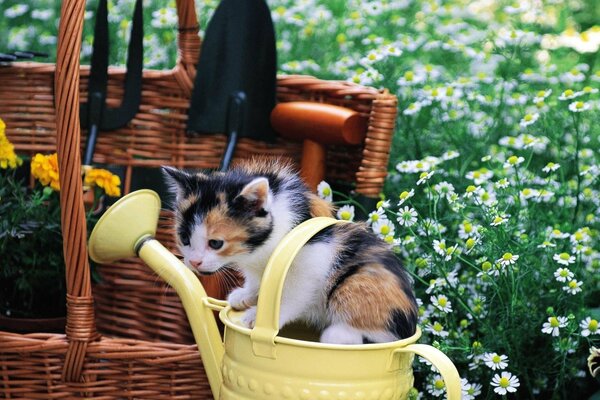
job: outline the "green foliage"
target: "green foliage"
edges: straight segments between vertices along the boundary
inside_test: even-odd
[[[51,317],[65,315],[65,280],[64,263],[62,255],[62,238],[60,226],[60,211],[57,194],[52,189],[37,187],[33,189],[26,188],[21,181],[15,178],[15,170],[0,170],[0,251],[2,263],[0,270],[0,313],[17,317]]]

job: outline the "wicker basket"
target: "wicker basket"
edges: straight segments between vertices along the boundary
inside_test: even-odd
[[[65,243],[64,253],[67,270],[67,321],[65,334],[0,332],[0,398],[130,398],[211,398],[210,389],[184,313],[176,294],[136,259],[99,267],[102,283],[95,285],[92,292],[86,246],[86,234],[80,172],[81,139],[78,114],[80,97],[86,99],[89,68],[78,65],[85,0],[63,0],[56,64],[20,63],[0,69],[0,115],[8,125],[6,132],[19,154],[50,153],[58,150],[61,181],[62,226]],[[142,101],[139,113],[125,128],[99,135],[93,162],[122,166],[125,170],[124,193],[130,192],[135,168],[168,165],[184,168],[216,168],[225,147],[225,135],[187,138],[184,131],[200,45],[197,21],[193,0],[178,0],[179,34],[178,38],[179,58],[175,68],[167,71],[144,71]],[[385,178],[397,108],[396,97],[385,92],[345,82],[325,81],[307,76],[278,77],[278,101],[305,100],[347,106],[370,117],[367,136],[363,145],[331,147],[328,151],[327,181],[353,184],[357,193],[372,197],[379,195]],[[274,145],[241,138],[233,161],[259,154],[286,157],[298,162],[302,144],[279,139]],[[110,68],[107,98],[109,106],[117,106],[122,94],[123,68]],[[173,247],[169,213],[164,211],[158,238]],[[217,283],[203,282],[216,288]]]

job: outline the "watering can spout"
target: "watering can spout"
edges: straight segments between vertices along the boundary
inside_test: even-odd
[[[89,241],[89,252],[91,259],[102,264],[129,257],[138,256],[155,272],[177,291],[191,325],[195,340],[198,345],[204,366],[214,397],[218,399],[223,378],[220,367],[224,354],[224,348],[213,312],[214,309],[222,308],[224,304],[207,296],[206,292],[197,278],[185,265],[154,238],[161,207],[159,195],[150,190],[140,190],[125,196],[108,209],[95,226]]]

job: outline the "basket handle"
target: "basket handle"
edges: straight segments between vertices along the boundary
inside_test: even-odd
[[[251,338],[254,354],[261,357],[275,358],[275,338],[279,331],[279,319],[281,298],[286,275],[295,257],[300,250],[312,237],[325,228],[334,224],[349,222],[326,217],[317,217],[304,222],[295,228],[283,238],[271,256],[268,262],[262,277],[259,291],[255,326],[251,332]]]
[[[83,203],[80,150],[79,93],[79,83],[80,67],[79,56],[85,8],[85,0],[64,0],[62,4],[59,30],[55,76],[55,108],[60,186],[61,226],[63,238],[63,251],[66,269],[67,305],[67,315],[66,332],[68,344],[63,371],[63,380],[70,382],[79,381],[88,344],[97,337],[95,326],[93,303],[90,279],[90,270],[86,245],[87,237],[85,211]]]
[[[173,72],[175,78],[187,96],[191,96],[192,91],[196,74],[196,65],[198,61],[200,53],[201,42],[198,35],[199,29],[199,25],[195,7],[195,0],[176,0],[176,5],[178,17],[178,60]]]

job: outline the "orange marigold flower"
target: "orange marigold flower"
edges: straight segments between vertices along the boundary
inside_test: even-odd
[[[120,186],[121,182],[119,176],[113,174],[109,171],[104,169],[100,169],[92,168],[86,172],[85,181],[86,184],[92,186],[97,186],[101,188],[105,191],[108,196],[114,197],[118,197],[121,195]]]
[[[60,190],[58,161],[57,158],[57,152],[50,155],[45,155],[37,153],[31,161],[31,173],[35,178],[39,180],[42,185],[49,186],[56,191]]]

